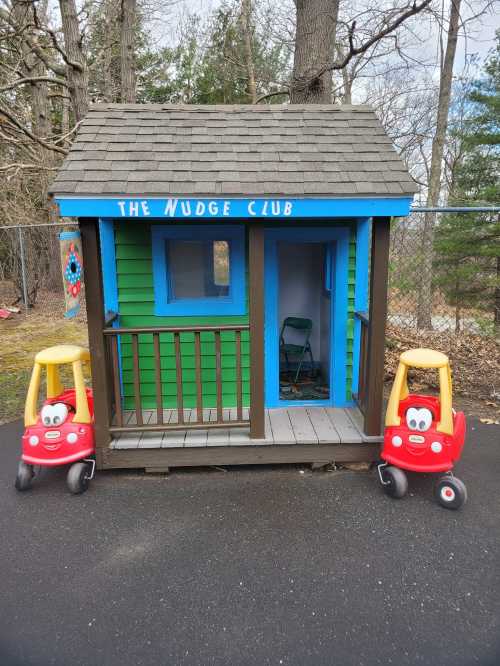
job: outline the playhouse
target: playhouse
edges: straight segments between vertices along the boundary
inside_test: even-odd
[[[78,217],[81,232],[95,410],[96,455],[98,468],[127,467],[161,470],[173,466],[192,465],[375,460],[380,444],[390,218],[407,215],[416,188],[373,111],[366,106],[198,106],[109,104],[91,108],[51,188],[62,217]]]

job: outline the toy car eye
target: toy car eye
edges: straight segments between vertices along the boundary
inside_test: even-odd
[[[63,403],[57,403],[52,406],[52,421],[54,425],[59,425],[65,422],[67,418],[68,414],[68,407]]]
[[[52,425],[53,410],[53,406],[51,405],[46,405],[42,408],[41,413],[41,419],[44,425],[48,426]]]
[[[426,408],[422,408],[418,410],[418,414],[417,418],[418,422],[418,430],[423,432],[428,430],[432,423],[432,418],[433,420],[432,414],[430,410]]]
[[[416,408],[409,408],[406,414],[406,422],[409,429],[414,430],[418,430],[419,412]]]

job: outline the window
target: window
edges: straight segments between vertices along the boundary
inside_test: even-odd
[[[170,227],[160,226],[152,228],[154,284],[155,296],[155,314],[186,316],[194,315],[245,314],[245,302],[244,229],[241,225],[223,226],[192,225],[180,227]]]

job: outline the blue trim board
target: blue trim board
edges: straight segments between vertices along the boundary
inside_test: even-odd
[[[113,220],[107,219],[99,219],[99,228],[103,285],[105,313],[110,311],[117,312],[119,307],[118,300],[118,292],[116,268],[116,259],[114,225]]]
[[[300,199],[266,198],[249,199],[245,198],[214,199],[178,198],[145,198],[124,196],[123,198],[90,198],[56,197],[61,216],[76,217],[94,217],[136,219],[256,219],[321,218],[350,217],[405,216],[409,214],[412,197],[387,198],[304,198]]]
[[[154,292],[155,302],[155,316],[169,316],[242,315],[246,313],[245,238],[245,230],[243,225],[210,225],[200,225],[178,226],[153,226],[151,230]],[[227,240],[229,244],[230,280],[229,297],[213,297],[190,299],[174,299],[172,293],[165,241],[172,240]]]
[[[346,338],[348,305],[348,281],[349,229],[344,227],[326,228],[311,228],[303,229],[266,229],[265,236],[265,370],[265,404],[267,408],[308,404],[320,406],[325,405],[346,406],[352,404],[346,401],[346,372],[347,350]],[[331,302],[331,323],[330,399],[308,402],[279,400],[279,343],[278,298],[279,286],[277,241],[333,243],[334,247],[333,255],[334,263],[334,285]]]
[[[99,219],[99,234],[101,258],[101,269],[103,284],[104,310],[105,314],[110,311],[119,313],[118,287],[117,283],[115,239],[114,226],[113,220],[107,219]],[[121,344],[121,335],[118,336],[118,352],[120,383],[120,388],[121,394],[123,397],[122,363]],[[118,328],[119,323],[119,317],[112,322],[112,328]]]
[[[363,312],[367,310],[368,304],[369,268],[369,256],[370,250],[369,246],[371,221],[369,218],[361,218],[357,220],[356,241],[355,295],[354,309],[358,312]],[[353,394],[358,392],[359,382],[360,349],[361,341],[361,321],[355,317],[354,324],[353,357],[353,365],[352,384],[351,389]]]
[[[59,234],[59,239],[62,240],[73,240],[80,239],[81,237],[80,231],[64,231]]]

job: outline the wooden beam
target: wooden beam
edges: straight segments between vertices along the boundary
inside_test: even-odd
[[[382,432],[383,387],[384,371],[385,337],[387,314],[387,292],[390,237],[390,218],[386,217],[373,218],[372,231],[370,295],[366,382],[364,389],[366,396],[366,407],[364,417],[364,431],[367,436],[379,436]]]
[[[94,218],[79,218],[79,224],[81,233],[84,268],[87,321],[94,401],[94,423],[96,450],[96,462],[98,470],[104,466],[105,454],[108,449],[111,438],[109,428],[111,421],[111,402],[110,387],[108,383],[108,367],[106,347],[103,331],[105,325],[104,316],[104,304],[100,250],[98,220]]]
[[[264,237],[264,229],[261,222],[252,220],[249,224],[249,310],[250,332],[250,357],[251,361],[250,376],[250,438],[255,439],[263,439],[265,435],[264,382]]]
[[[240,446],[164,448],[150,449],[110,449],[104,464],[106,469],[117,468],[157,468],[195,466],[264,464],[311,463],[320,463],[325,465],[334,462],[373,462],[379,458],[380,446],[379,442],[350,444],[290,445],[262,446],[258,445]]]

